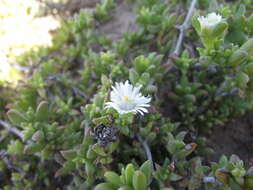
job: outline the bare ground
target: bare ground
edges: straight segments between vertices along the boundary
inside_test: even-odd
[[[209,157],[212,160],[217,160],[223,154],[229,156],[233,154],[237,155],[242,159],[246,161],[251,162],[253,158],[253,115],[252,113],[237,119],[233,122],[226,124],[228,125],[218,127],[218,126],[215,128],[212,134],[209,138],[209,144],[215,151],[215,153]]]
[[[121,39],[122,35],[125,33],[136,30],[138,26],[137,26],[135,22],[136,16],[134,13],[134,9],[133,5],[122,2],[120,3],[119,3],[117,7],[112,13],[112,18],[106,23],[100,26],[99,29],[102,32],[106,34],[115,41]]]

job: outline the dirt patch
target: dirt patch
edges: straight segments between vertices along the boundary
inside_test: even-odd
[[[134,8],[135,7],[131,4],[130,4],[123,2],[119,2],[119,3],[112,13],[112,18],[106,23],[105,23],[99,27],[99,30],[104,33],[114,41],[121,39],[124,33],[135,31],[138,27],[136,23],[135,24],[136,15],[133,10]]]
[[[72,0],[70,1],[66,4],[64,8],[66,12],[67,11],[68,11],[73,14],[74,13],[79,11],[80,9],[85,8],[93,8],[97,5],[96,4],[100,3],[100,0]]]
[[[117,5],[116,8],[111,11],[111,18],[107,21],[102,23],[98,26],[98,30],[103,33],[105,34],[115,42],[116,41],[120,40],[125,33],[135,31],[137,30],[138,26],[135,21],[136,19],[136,15],[134,12],[134,8],[135,8],[133,3],[128,3],[123,0],[118,0],[116,1]],[[72,14],[76,13],[80,11],[80,9],[88,9],[93,10],[100,1],[101,0],[72,0],[74,1],[69,1],[66,5],[62,6],[61,5],[61,9],[68,12]]]
[[[245,161],[249,161],[253,159],[253,114],[249,114],[239,119],[224,126],[218,127],[217,126],[213,132],[211,137],[208,137],[210,147],[214,148],[215,153],[211,156],[210,157],[211,160],[216,161],[218,160],[220,156],[224,154],[225,155],[229,156],[233,154],[235,154]]]

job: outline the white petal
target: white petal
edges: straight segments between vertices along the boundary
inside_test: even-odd
[[[145,108],[151,106],[148,104],[151,100],[152,99],[150,97],[146,97],[141,94],[140,90],[142,86],[138,84],[135,88],[134,86],[130,84],[128,80],[124,81],[126,82],[115,83],[115,86],[112,86],[112,90],[110,94],[110,97],[111,101],[105,103],[105,108],[112,108],[116,110],[119,114],[134,113],[134,114],[139,113],[142,115],[148,112],[149,111]]]
[[[148,113],[148,110],[145,108],[140,108],[142,107],[138,108],[138,110],[140,110],[145,113]]]
[[[140,110],[137,110],[139,114],[140,113],[143,117],[144,113]]]

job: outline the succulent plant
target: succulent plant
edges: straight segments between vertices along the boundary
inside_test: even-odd
[[[206,141],[214,129],[252,111],[253,69],[253,2],[246,0],[238,2],[195,0],[190,1],[178,0],[140,0],[124,2],[104,0],[92,9],[83,9],[74,15],[70,15],[62,20],[62,26],[55,32],[52,47],[40,47],[16,58],[19,63],[28,67],[31,61],[34,68],[28,75],[28,79],[21,82],[16,89],[12,89],[6,84],[1,84],[0,125],[8,130],[1,130],[0,172],[1,178],[0,183],[3,190],[18,189],[33,189],[138,190],[211,190],[215,189],[226,190],[253,189],[253,169],[249,162],[234,155],[228,156],[220,155],[220,160],[212,163],[208,158],[213,151]],[[124,6],[128,7],[134,16],[134,29],[126,31],[115,40],[102,28],[115,21]]]

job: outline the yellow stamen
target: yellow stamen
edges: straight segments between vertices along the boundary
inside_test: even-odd
[[[131,101],[131,100],[128,96],[124,96],[123,99],[123,100],[127,102]]]

